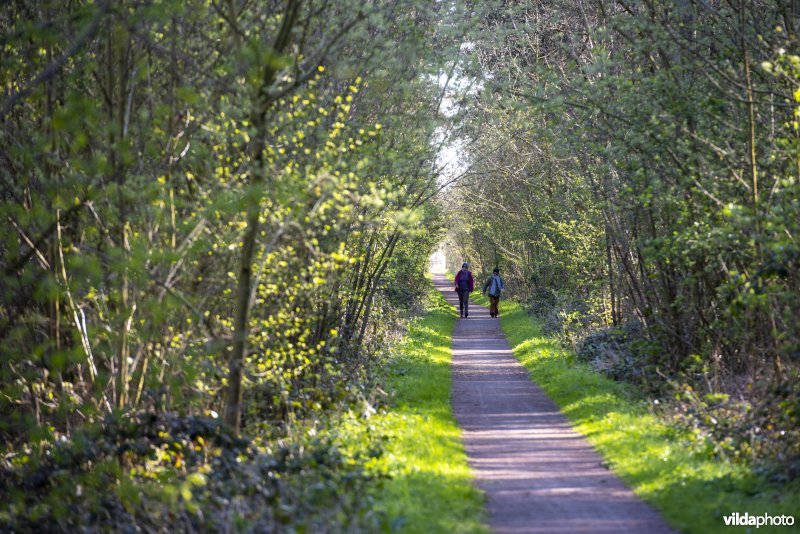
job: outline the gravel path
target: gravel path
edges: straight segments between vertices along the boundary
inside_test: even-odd
[[[455,415],[462,429],[462,438],[477,485],[486,494],[489,524],[494,533],[605,533],[636,532],[656,534],[673,532],[653,509],[637,497],[611,472],[602,466],[602,460],[587,441],[572,429],[565,417],[541,389],[530,380],[528,374],[513,356],[497,319],[490,318],[487,308],[470,303],[470,318],[459,318],[453,334],[453,373],[452,402]],[[458,307],[458,298],[450,282],[442,275],[434,275],[434,283],[450,303]]]

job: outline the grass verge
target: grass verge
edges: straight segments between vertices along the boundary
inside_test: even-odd
[[[794,515],[796,521],[800,522],[800,483],[778,488],[752,472],[748,467],[717,459],[692,449],[687,436],[672,427],[652,410],[649,402],[632,386],[611,380],[575,362],[571,353],[543,334],[539,325],[516,303],[504,299],[501,303],[501,324],[517,358],[526,368],[532,377],[560,407],[579,432],[586,436],[611,467],[639,495],[656,507],[673,526],[682,531],[695,533],[747,531],[746,527],[725,527],[723,517],[734,512],[753,515]],[[759,527],[758,532],[788,532],[792,527]],[[482,296],[478,294],[474,300],[482,303]]]
[[[431,287],[426,304],[427,314],[412,324],[406,339],[397,349],[390,365],[388,386],[393,399],[391,411],[372,417],[373,423],[385,440],[385,452],[375,466],[390,475],[375,496],[377,507],[390,519],[387,527],[393,531],[426,533],[437,532],[484,533],[489,531],[484,523],[483,496],[473,485],[460,435],[460,430],[451,412],[451,340],[456,318],[455,309],[448,305],[440,293]]]

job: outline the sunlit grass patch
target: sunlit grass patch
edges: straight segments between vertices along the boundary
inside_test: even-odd
[[[406,339],[397,350],[390,364],[388,388],[392,397],[392,407],[387,413],[374,416],[373,423],[386,438],[385,451],[374,467],[390,475],[376,496],[378,506],[388,517],[387,529],[403,532],[488,532],[483,522],[483,496],[473,485],[460,435],[460,430],[452,414],[450,401],[451,381],[450,369],[452,332],[456,318],[454,309],[446,303],[439,292],[431,289],[427,315],[413,324]]]
[[[685,434],[671,426],[651,408],[647,399],[632,386],[611,380],[576,362],[571,353],[543,334],[539,325],[529,317],[519,304],[506,301],[501,314],[501,323],[516,356],[535,380],[559,406],[578,431],[585,435],[613,470],[623,478],[636,493],[659,509],[670,523],[681,531],[703,533],[725,530],[723,517],[734,512],[754,514],[793,515],[800,522],[800,483],[779,489],[755,474],[746,466],[710,457],[690,447]],[[787,527],[760,527],[758,532],[787,531]]]

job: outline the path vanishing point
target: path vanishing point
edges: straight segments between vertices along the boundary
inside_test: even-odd
[[[603,466],[601,458],[587,441],[573,429],[559,409],[529,377],[528,373],[514,357],[497,319],[490,318],[487,308],[471,303],[469,318],[459,318],[453,334],[452,395],[453,411],[462,430],[462,439],[477,486],[485,493],[489,526],[494,533],[638,533],[657,534],[674,532],[656,511],[638,497],[615,475]],[[458,298],[450,281],[438,273],[433,281],[449,303],[458,306]]]

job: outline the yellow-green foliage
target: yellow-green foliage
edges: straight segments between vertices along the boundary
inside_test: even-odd
[[[779,492],[744,466],[714,459],[690,446],[686,436],[672,428],[649,407],[655,401],[644,399],[630,386],[610,380],[574,362],[571,354],[541,332],[540,326],[533,321],[519,304],[505,300],[501,323],[516,356],[535,380],[560,407],[578,431],[585,435],[615,471],[642,497],[658,508],[673,526],[687,532],[706,533],[724,529],[723,516],[736,512],[754,514],[796,514],[800,508],[800,487],[796,484]],[[758,532],[768,532],[767,528],[761,527]]]
[[[455,323],[455,313],[438,292],[431,290],[427,315],[412,325],[408,337],[400,346],[391,363],[389,387],[394,406],[389,412],[375,417],[375,424],[388,439],[386,450],[379,467],[390,475],[377,496],[379,507],[387,512],[390,528],[406,532],[488,532],[483,521],[482,495],[472,484],[465,453],[460,440],[460,431],[451,413],[450,392],[451,333]]]

